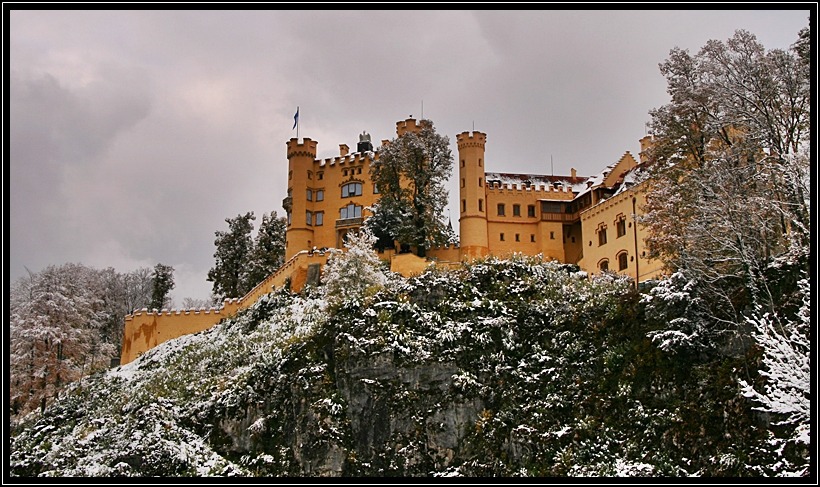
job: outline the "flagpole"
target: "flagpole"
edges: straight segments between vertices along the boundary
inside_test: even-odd
[[[297,142],[298,144],[299,134],[299,117],[300,113],[299,112],[299,106],[297,106],[297,115],[296,122],[297,138]]]

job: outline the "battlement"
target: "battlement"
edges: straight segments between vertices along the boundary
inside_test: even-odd
[[[537,194],[542,193],[546,195],[560,193],[573,193],[573,188],[568,185],[529,185],[525,183],[505,183],[487,180],[487,187],[488,191],[517,191],[532,192]]]
[[[486,134],[481,132],[470,132],[466,131],[461,133],[456,136],[458,148],[460,149],[470,147],[475,147],[484,148],[486,143]]]
[[[378,160],[378,153],[364,152],[365,153],[358,152],[351,154],[346,154],[342,156],[338,156],[322,159],[318,159],[314,160],[314,164],[317,164],[321,167],[332,167],[338,165],[342,166],[345,165],[353,165]]]
[[[317,153],[317,148],[318,142],[314,141],[309,138],[302,138],[303,142],[299,144],[299,139],[295,138],[291,138],[287,143],[287,158],[290,159],[295,156],[300,157],[310,157],[315,160]]]
[[[423,128],[430,125],[430,120],[423,119],[417,122],[415,118],[409,118],[404,121],[397,122],[396,127],[396,132],[399,137],[407,133],[417,133]]]
[[[161,311],[155,308],[151,310],[144,308],[135,311],[131,314],[125,316],[125,321],[129,321],[142,316],[170,316],[208,314],[224,314],[226,308],[230,308],[239,304],[240,298],[226,298],[221,306],[205,308],[206,307],[195,308],[177,309],[173,308],[171,309],[163,308]]]

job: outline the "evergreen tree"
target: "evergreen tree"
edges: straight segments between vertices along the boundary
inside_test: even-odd
[[[168,294],[175,284],[173,277],[174,267],[158,263],[154,268],[152,278],[152,294],[150,308],[160,310],[168,306],[169,299]]]
[[[229,232],[215,231],[216,239],[215,266],[209,270],[207,280],[213,282],[213,293],[220,301],[226,298],[240,298],[256,284],[249,281],[249,262],[253,249],[253,241],[251,235],[253,228],[252,221],[256,219],[252,211],[247,213],[233,218],[225,218],[229,226]]]
[[[278,217],[274,210],[269,214],[263,214],[262,218],[250,257],[248,278],[248,283],[253,287],[279,268],[284,262],[285,249],[286,219]]]
[[[453,160],[448,137],[437,134],[431,120],[421,120],[421,130],[417,133],[409,132],[393,139],[379,150],[379,159],[371,167],[371,178],[380,190],[379,204],[374,209],[375,222],[371,227],[382,245],[392,240],[398,240],[401,244],[417,247],[419,256],[424,256],[427,248],[446,244],[448,240],[447,230],[442,214],[447,203],[448,193],[444,187],[452,171]]]

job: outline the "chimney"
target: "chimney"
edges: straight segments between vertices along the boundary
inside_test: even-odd
[[[573,180],[576,179],[577,175],[576,169],[575,168],[571,168],[571,177]]]

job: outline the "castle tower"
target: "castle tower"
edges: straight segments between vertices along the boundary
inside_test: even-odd
[[[307,190],[314,177],[313,168],[317,153],[317,142],[305,137],[300,144],[297,138],[292,138],[287,143],[288,173],[288,195],[283,202],[283,207],[287,213],[288,222],[286,236],[285,260],[288,260],[301,250],[311,248],[314,237],[312,222],[307,221],[308,204],[307,197]]]
[[[484,159],[486,138],[486,134],[479,132],[465,132],[457,135],[460,194],[459,202],[460,208],[460,245],[463,259],[470,259],[486,256],[489,251],[488,238]]]

